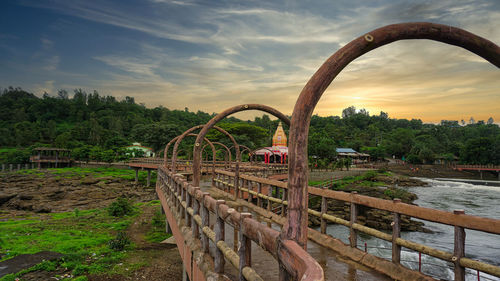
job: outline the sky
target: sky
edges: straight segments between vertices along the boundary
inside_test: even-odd
[[[55,95],[60,88],[70,92],[80,88],[88,92],[95,90],[104,95],[112,95],[120,99],[130,95],[148,107],[163,106],[174,110],[187,108],[191,111],[218,112],[238,104],[257,103],[268,105],[290,115],[300,92],[308,80],[326,59],[351,40],[381,26],[400,22],[427,21],[460,27],[500,45],[500,0],[473,1],[457,0],[423,1],[375,0],[371,1],[349,0],[325,1],[293,0],[278,1],[258,0],[234,1],[158,0],[5,0],[0,2],[0,88],[19,87],[39,95],[45,92]],[[320,116],[341,115],[342,109],[352,105],[378,115],[380,111],[387,112],[391,118],[415,118],[434,123],[444,120],[486,120],[492,116],[497,124],[500,120],[500,70],[476,55],[457,47],[427,40],[406,40],[379,48],[357,59],[340,73],[323,95],[314,112]],[[261,112],[246,112],[235,116],[244,119],[260,116]]]

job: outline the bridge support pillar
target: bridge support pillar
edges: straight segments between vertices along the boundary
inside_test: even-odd
[[[138,181],[138,175],[139,171],[137,167],[135,170],[135,182],[137,185]]]
[[[482,181],[483,177],[483,173],[480,169],[479,174],[480,172],[480,178]]]
[[[147,169],[147,187],[150,187],[151,177],[151,169]]]

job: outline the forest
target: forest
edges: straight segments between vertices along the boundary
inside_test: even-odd
[[[89,93],[77,88],[72,94],[60,89],[56,95],[45,94],[39,97],[20,88],[8,87],[0,91],[0,163],[26,163],[34,147],[47,146],[71,149],[73,159],[84,161],[123,161],[129,158],[124,148],[135,141],[161,152],[168,141],[193,126],[206,123],[216,113],[190,112],[187,107],[183,110],[171,110],[162,106],[152,108],[136,103],[133,96],[118,100],[112,96],[100,94],[96,91]],[[308,145],[309,155],[315,157],[320,165],[327,166],[336,159],[336,147],[349,147],[361,152],[369,153],[374,161],[388,157],[405,160],[413,164],[434,163],[437,159],[443,163],[482,164],[500,164],[500,129],[491,117],[486,121],[475,121],[472,117],[469,122],[444,120],[437,124],[428,124],[416,119],[411,120],[390,118],[388,113],[382,111],[377,115],[371,115],[364,109],[357,109],[352,106],[344,109],[341,116],[312,116]],[[237,142],[253,149],[271,145],[273,134],[279,122],[264,114],[251,120],[240,120],[234,117],[228,118],[218,125],[226,130],[236,138]],[[190,158],[192,153],[192,140],[181,143],[180,156]],[[209,133],[208,139],[232,145],[225,136],[214,130]]]

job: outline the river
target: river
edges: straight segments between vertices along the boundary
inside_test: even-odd
[[[500,219],[500,187],[480,185],[474,185],[460,182],[446,181],[441,181],[423,178],[418,179],[428,183],[428,186],[418,187],[406,187],[408,191],[417,194],[419,198],[414,202],[420,206],[448,211],[452,211],[456,209],[464,209],[466,214],[497,219]],[[466,244],[465,251],[467,257],[483,261],[500,267],[500,236],[466,229]],[[453,252],[454,230],[452,226],[424,221],[426,227],[435,233],[402,232],[402,238],[430,246],[442,250]],[[453,269],[451,264],[429,256],[422,255],[422,272],[438,279],[453,280]],[[374,238],[363,234],[358,237],[358,247],[363,248],[366,241],[368,252],[390,260],[392,251],[389,242]],[[402,264],[410,268],[418,270],[418,253],[403,248],[401,256]],[[328,225],[327,233],[348,243],[348,228],[338,225]],[[480,272],[480,281],[500,280],[500,278]],[[477,271],[467,270],[466,280],[478,280]]]

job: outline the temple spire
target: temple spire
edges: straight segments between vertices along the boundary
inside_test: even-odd
[[[275,147],[280,147],[278,146],[286,147],[287,145],[287,138],[281,123],[280,121],[279,124],[275,132],[273,137],[273,141],[272,146]]]

